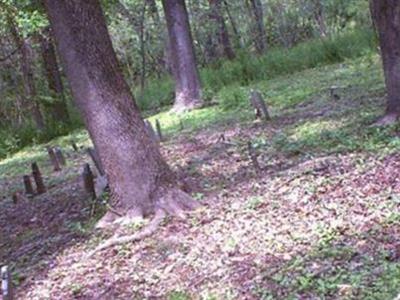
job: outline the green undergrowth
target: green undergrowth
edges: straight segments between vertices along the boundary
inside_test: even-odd
[[[273,130],[274,134],[263,141],[265,151],[283,153],[287,155],[316,155],[323,153],[355,151],[391,152],[400,149],[400,139],[398,135],[399,125],[377,128],[369,126],[384,112],[385,102],[385,91],[380,59],[378,55],[371,53],[359,58],[332,65],[313,68],[289,75],[283,75],[270,80],[257,81],[249,85],[233,85],[222,89],[215,97],[215,105],[183,114],[175,114],[168,110],[163,111],[148,118],[154,125],[158,119],[168,142],[173,140],[175,136],[183,133],[189,135],[201,129],[218,131],[240,123],[250,125],[254,120],[253,111],[249,103],[249,94],[252,89],[260,90],[266,101],[273,121],[266,125],[266,131]],[[0,162],[0,170],[2,174],[18,173],[13,166],[22,164],[37,158],[38,151],[43,158],[43,144],[26,148],[18,153]],[[82,147],[90,144],[86,130],[77,130],[69,135],[54,140],[49,143],[70,148],[70,142],[74,141]],[[336,86],[335,91],[341,99],[335,100],[330,97],[331,86]]]
[[[296,72],[320,66],[332,64],[359,57],[371,52],[375,52],[377,44],[374,33],[369,29],[359,29],[354,31],[331,37],[323,40],[317,39],[301,43],[289,49],[278,48],[269,50],[265,55],[259,56],[246,52],[239,52],[236,59],[232,61],[220,61],[211,66],[205,67],[200,70],[200,75],[203,88],[203,95],[205,100],[209,101],[217,94],[225,94],[230,93],[232,87],[245,86],[258,81],[270,80],[279,76]],[[139,106],[143,110],[151,110],[172,104],[174,93],[174,87],[173,82],[169,76],[164,76],[160,79],[149,80],[147,87],[143,93],[136,92],[136,96]],[[240,93],[238,89],[235,93]]]
[[[248,88],[258,82],[262,82],[311,68],[345,61],[376,51],[376,40],[371,30],[357,30],[322,40],[318,39],[302,43],[290,49],[271,49],[263,56],[256,56],[245,52],[239,53],[234,61],[219,61],[213,65],[201,69],[200,74],[203,87],[203,97],[207,103],[219,101],[219,109],[225,112],[234,110],[239,108],[247,102]],[[76,110],[70,108],[72,123],[67,126],[49,123],[45,131],[41,133],[36,131],[32,124],[26,124],[18,129],[12,128],[0,128],[0,158],[3,158],[29,145],[36,145],[50,140],[58,136],[62,136],[73,130],[82,126],[82,122]],[[174,84],[172,78],[163,74],[160,78],[148,81],[146,89],[142,92],[135,92],[138,105],[145,115],[162,110],[171,105],[174,97]],[[275,95],[269,95],[267,91],[272,91],[267,85],[263,89],[267,96],[271,96],[280,102],[288,104],[287,100],[279,101],[278,100],[290,93],[291,102],[301,102],[306,97],[315,92],[315,87],[308,85],[296,90],[284,89],[283,91],[277,90]],[[189,127],[198,128],[197,123],[205,119],[216,120],[225,119],[221,112],[212,107],[195,114],[184,115]],[[179,118],[169,115],[170,120],[165,121],[167,125],[179,122]],[[192,115],[197,121],[192,122]],[[158,117],[163,118],[163,113]]]

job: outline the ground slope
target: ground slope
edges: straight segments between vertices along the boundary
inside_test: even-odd
[[[55,175],[48,164],[43,146],[30,149],[0,163],[1,184],[7,197],[0,203],[0,263],[9,263],[13,268],[19,299],[349,299],[393,299],[400,289],[400,164],[398,127],[378,129],[368,126],[383,112],[385,96],[379,62],[377,56],[367,56],[352,62],[310,70],[245,87],[233,87],[235,96],[256,87],[265,95],[271,111],[272,121],[267,124],[253,120],[252,112],[246,100],[238,97],[235,109],[224,110],[227,106],[215,106],[188,114],[183,118],[165,112],[151,119],[159,118],[169,138],[162,145],[162,152],[170,164],[186,174],[193,187],[193,196],[204,206],[183,221],[167,219],[153,236],[142,241],[108,249],[88,259],[84,256],[111,234],[92,230],[96,217],[90,217],[90,204],[80,185],[79,173],[84,162],[88,160],[82,149],[77,153],[68,150],[69,166]],[[47,194],[13,205],[8,195],[20,187],[20,180],[32,160],[38,160],[51,187]],[[86,134],[80,132],[53,142],[66,146],[72,137],[82,146],[88,143]],[[250,140],[263,170],[256,172],[248,155],[247,144]],[[133,224],[125,229],[128,234],[137,231],[144,224]],[[330,86],[338,86],[335,90],[339,97],[330,97]]]

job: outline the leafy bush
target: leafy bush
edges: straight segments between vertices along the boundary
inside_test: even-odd
[[[232,85],[232,86],[223,87],[218,93],[217,96],[218,102],[222,109],[225,110],[229,110],[236,109],[240,107],[242,107],[248,103],[249,94],[248,93],[246,89],[239,86]]]

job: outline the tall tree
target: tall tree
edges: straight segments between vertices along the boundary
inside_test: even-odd
[[[215,35],[217,38],[218,43],[217,44],[219,49],[218,50],[220,56],[223,56],[229,59],[235,59],[235,54],[232,48],[230,40],[229,35],[221,9],[221,0],[209,0],[210,12],[210,19],[214,21]]]
[[[318,26],[321,38],[322,37],[326,37],[327,35],[327,28],[325,18],[324,9],[323,4],[321,0],[313,0],[313,12],[314,18]]]
[[[42,33],[39,37],[40,41],[42,58],[48,84],[49,90],[55,95],[55,100],[52,106],[52,113],[55,120],[65,123],[69,123],[69,116],[64,93],[64,88],[58,63],[54,45],[50,28],[45,28]]]
[[[195,108],[202,105],[201,90],[200,81],[196,64],[196,59],[186,6],[184,0],[164,0],[162,1],[169,34],[173,72],[175,80],[175,97],[174,110],[178,112]]]
[[[252,14],[254,17],[254,42],[256,50],[258,54],[263,54],[265,51],[267,47],[267,40],[265,27],[264,22],[263,6],[262,5],[261,0],[250,0]]]
[[[396,0],[370,0],[371,11],[375,25],[376,26],[379,38],[385,79],[387,92],[387,104],[385,117],[378,121],[379,125],[385,125],[394,122],[400,115],[400,1]]]
[[[48,16],[56,39],[59,52],[65,67],[65,72],[75,100],[83,115],[88,130],[100,157],[106,173],[115,205],[113,212],[109,211],[99,224],[104,225],[117,220],[118,215],[122,215],[127,219],[145,216],[153,213],[164,212],[172,214],[182,214],[184,210],[194,208],[196,202],[178,188],[176,178],[162,157],[156,144],[150,137],[120,68],[109,35],[102,10],[98,0],[46,0],[45,3]]]
[[[44,117],[43,116],[38,102],[33,72],[32,63],[33,57],[33,52],[28,40],[23,38],[20,34],[12,16],[8,16],[8,22],[12,36],[20,55],[21,67],[22,79],[24,90],[25,102],[29,107],[34,121],[36,126],[39,131],[43,131],[45,127]]]

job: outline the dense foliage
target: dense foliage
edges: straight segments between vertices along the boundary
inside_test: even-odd
[[[324,64],[332,63],[360,55],[365,51],[375,47],[368,7],[368,1],[364,0],[283,0],[261,0],[267,48],[264,54],[257,54],[256,44],[257,32],[250,1],[221,1],[221,10],[236,56],[235,60],[227,60],[209,49],[218,42],[214,34],[215,25],[210,20],[210,7],[207,0],[186,1],[203,87],[204,100],[218,99],[225,108],[235,108],[235,100],[241,93],[230,88],[236,83],[247,83]],[[45,141],[83,125],[75,109],[67,86],[62,92],[68,108],[70,122],[60,123],[52,112],[60,96],[50,89],[42,56],[41,37],[45,37],[48,24],[40,1],[28,0],[21,1],[1,0],[0,5],[0,138],[0,158],[30,143]],[[161,4],[157,1],[120,0],[104,1],[102,3],[107,19],[111,36],[127,80],[136,96],[140,108],[145,111],[154,111],[172,103],[174,97],[173,86],[166,54],[166,28]],[[32,102],[36,103],[43,115],[46,129],[39,131],[32,117]],[[26,64],[30,65],[35,93],[27,95],[24,68]],[[29,50],[25,63],[18,40]]]

